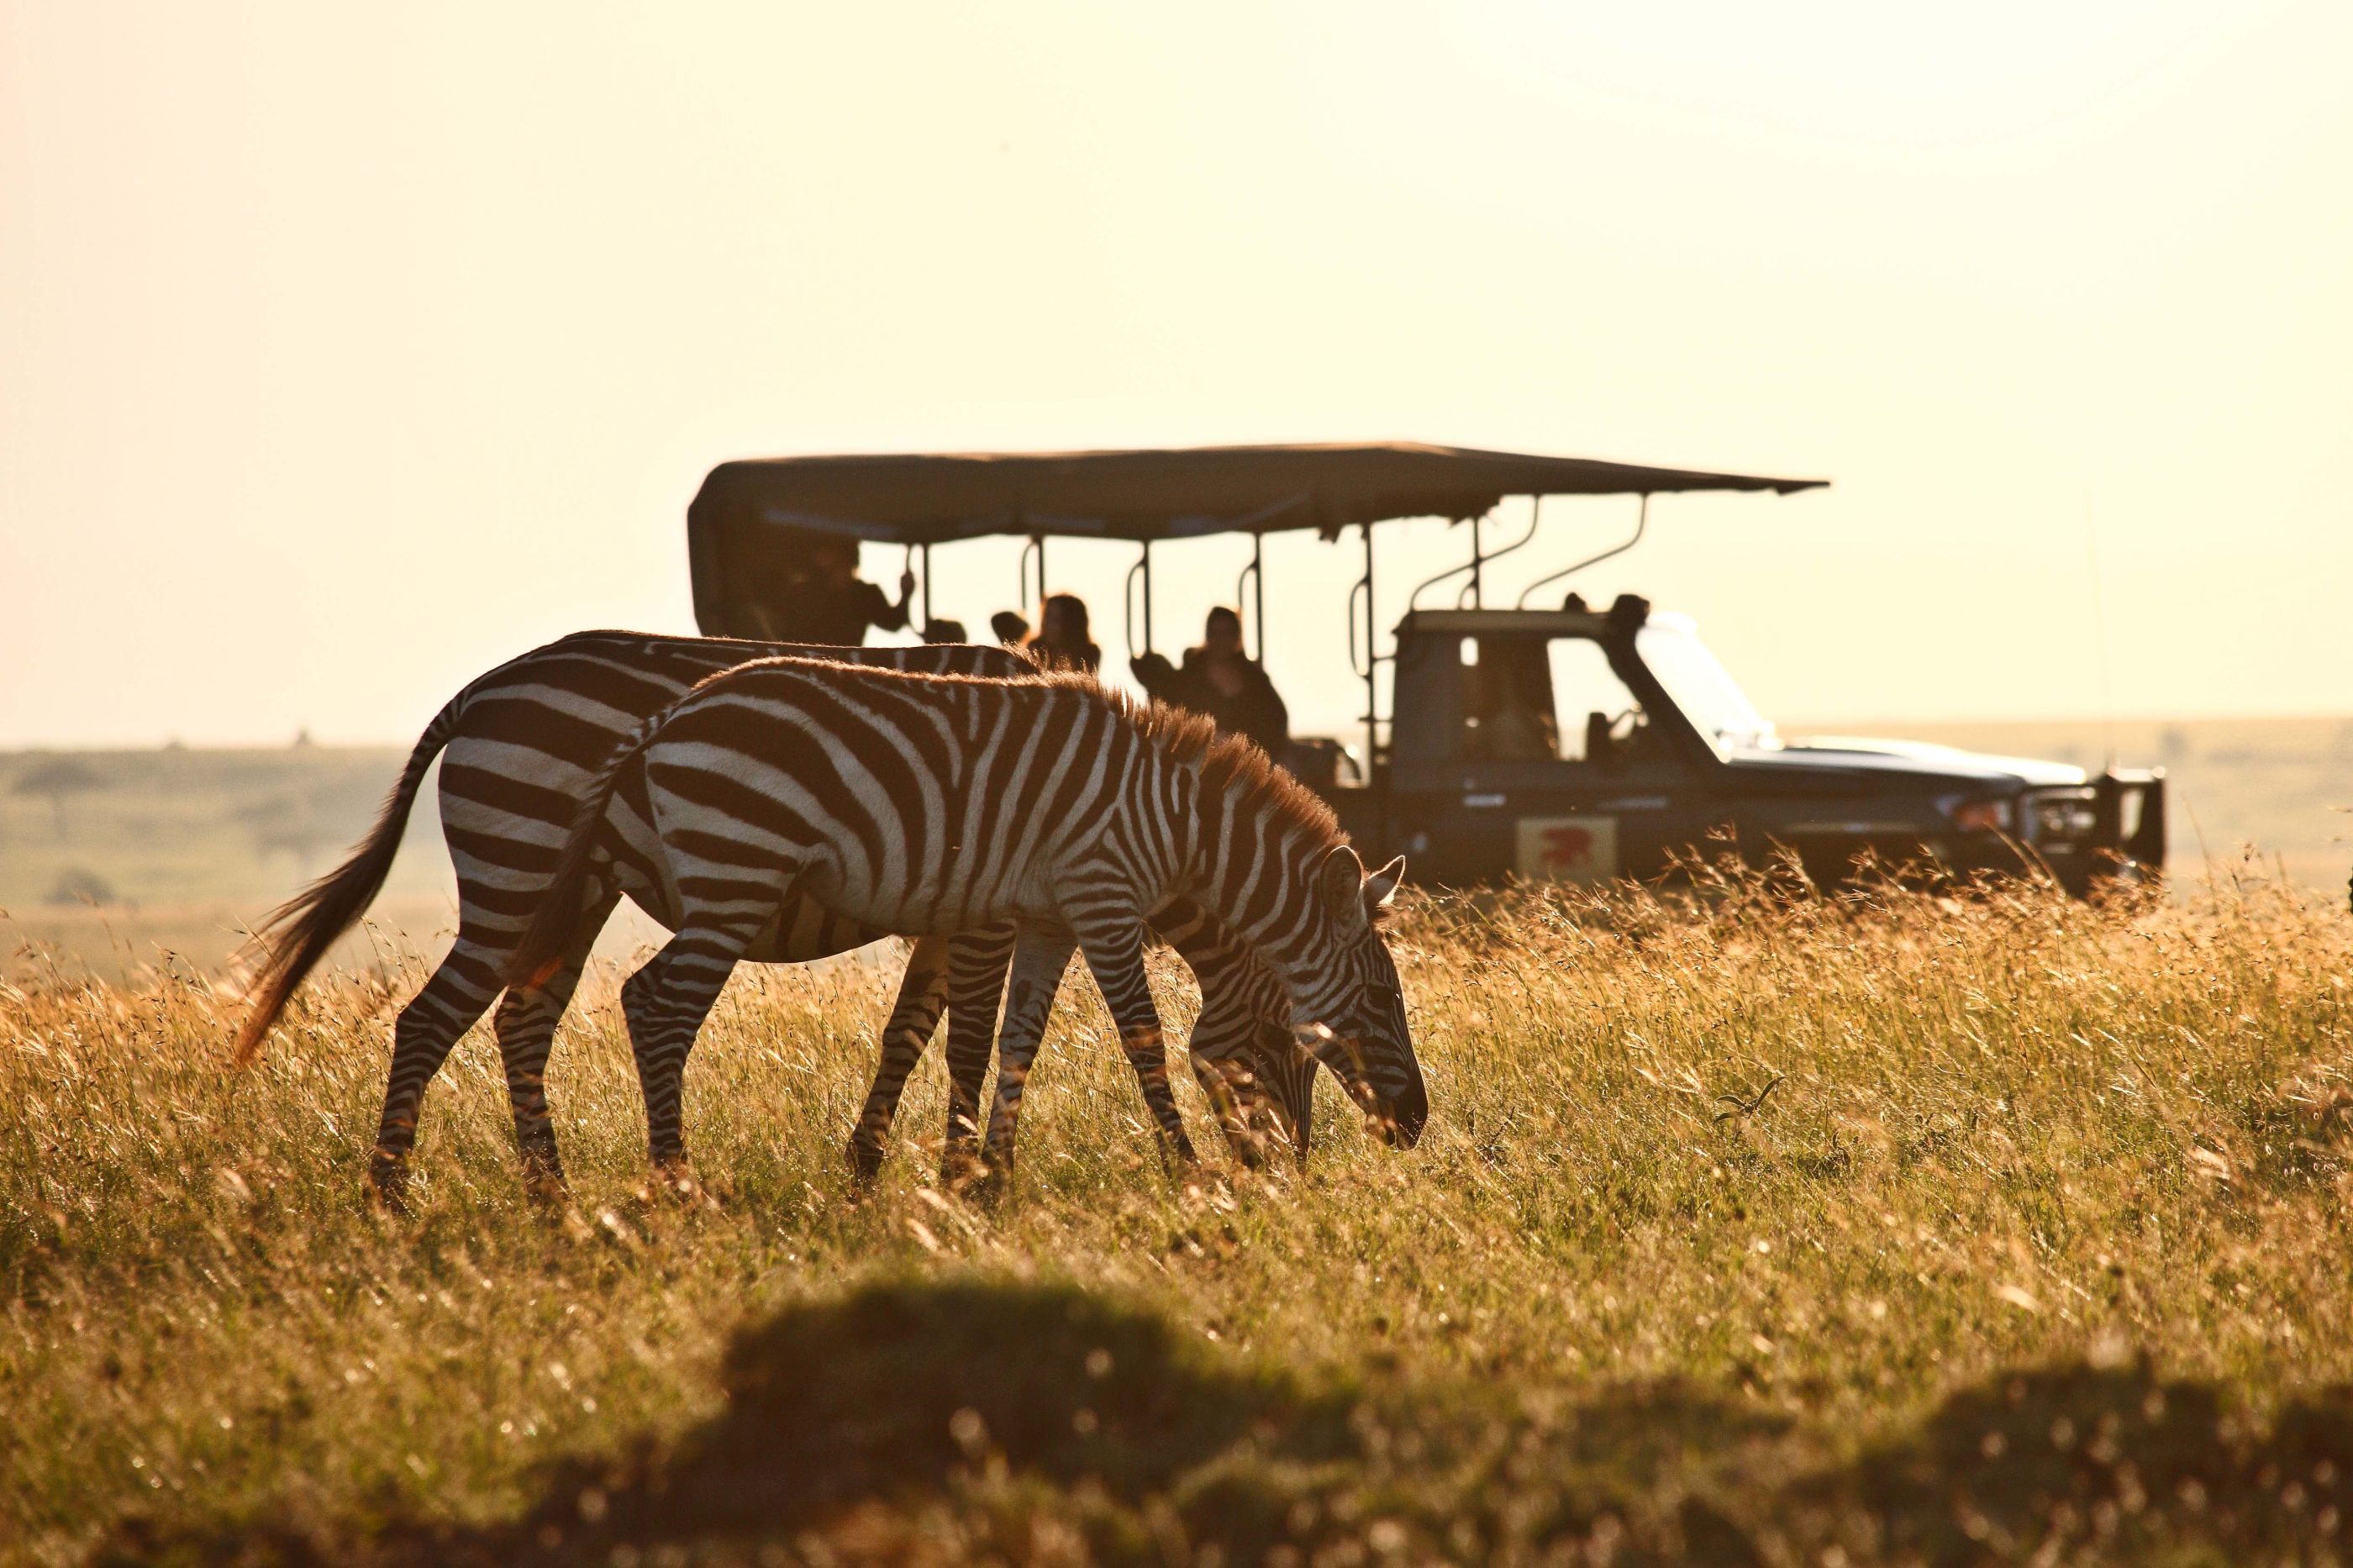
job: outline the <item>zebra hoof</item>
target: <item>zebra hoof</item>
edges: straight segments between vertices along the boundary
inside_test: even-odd
[[[1014,1164],[1010,1152],[974,1154],[966,1151],[956,1162],[954,1170],[943,1170],[943,1183],[956,1195],[981,1207],[995,1207],[1006,1199],[1010,1190]]]
[[[700,1202],[705,1196],[702,1184],[681,1160],[662,1162],[656,1164],[649,1185],[649,1195],[656,1199],[667,1199],[690,1205]]]
[[[940,1185],[952,1194],[965,1194],[988,1180],[992,1173],[991,1167],[971,1147],[952,1147],[944,1155],[939,1173]]]
[[[1258,1131],[1246,1126],[1238,1125],[1228,1129],[1229,1146],[1236,1160],[1243,1168],[1254,1172],[1265,1171],[1270,1163],[1265,1138]]]
[[[372,1156],[368,1175],[367,1197],[371,1205],[393,1214],[406,1215],[408,1212],[409,1167],[406,1159],[379,1151]]]
[[[850,1177],[854,1187],[861,1191],[871,1189],[879,1180],[886,1154],[884,1148],[879,1144],[854,1137],[846,1150]]]
[[[560,1168],[550,1165],[526,1168],[522,1177],[522,1190],[527,1202],[536,1208],[548,1209],[560,1208],[569,1201],[568,1185]]]

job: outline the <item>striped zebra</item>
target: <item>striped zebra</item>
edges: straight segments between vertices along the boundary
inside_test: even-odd
[[[1229,1149],[1248,1167],[1263,1167],[1271,1146],[1287,1142],[1303,1167],[1312,1140],[1314,1079],[1319,1060],[1297,1047],[1288,1022],[1290,1008],[1280,980],[1213,917],[1189,900],[1176,900],[1153,915],[1152,929],[1196,974],[1203,1001],[1187,1044],[1187,1059]],[[998,929],[983,949],[967,938],[918,937],[917,943],[946,942],[952,955],[976,950],[990,966],[985,980],[949,984],[950,997],[981,997],[981,1001],[952,1001],[948,1133],[941,1160],[943,1182],[965,1187],[989,1165],[1009,1166],[1012,1129],[1008,1124],[997,1161],[980,1158],[978,1103],[1009,962],[1029,950],[1015,948],[1015,926]],[[927,1037],[903,1031],[884,1041],[883,1056],[849,1150],[853,1176],[863,1185],[878,1174],[897,1102],[927,1042]],[[1041,931],[1017,994],[1034,1005],[1030,1037],[1020,1052],[1020,1072],[1025,1079],[1075,943],[1066,928]],[[976,1048],[959,1051],[955,1045],[976,1015],[987,1026]]]
[[[459,932],[448,954],[401,1015],[371,1178],[388,1198],[401,1195],[423,1092],[455,1042],[499,994],[503,960],[536,909],[586,782],[635,725],[711,674],[750,658],[797,651],[934,671],[1015,675],[1031,667],[1004,650],[969,646],[821,650],[722,640],[590,631],[567,637],[503,664],[469,685],[427,724],[374,828],[345,863],[274,913],[257,933],[252,1007],[237,1038],[237,1058],[252,1060],[298,985],[372,900],[388,870],[414,798],[435,755],[444,752],[439,788],[444,835],[459,877]],[[1012,934],[1009,930],[917,942],[883,1038],[881,1063],[852,1141],[852,1166],[868,1176],[879,1165],[902,1086],[948,1005],[952,1125],[968,1142],[976,1127]],[[1263,1104],[1261,1088],[1299,1094],[1295,1068],[1252,1057],[1264,1030],[1248,1009],[1268,1001],[1232,981],[1237,958],[1209,921],[1195,921],[1176,931],[1180,950],[1205,980],[1203,1021],[1195,1037],[1196,1072],[1218,1076],[1229,1137]],[[510,989],[494,1018],[526,1180],[543,1192],[563,1179],[543,1086],[547,1052],[596,928],[585,919],[575,948],[541,984]],[[805,962],[865,943],[878,934],[806,900],[784,910],[746,956]],[[643,828],[618,819],[596,847],[606,883],[596,898],[597,923],[624,889],[661,919],[659,891],[670,879],[649,859]],[[677,1094],[639,1060],[657,1156],[676,1154]],[[1303,1131],[1307,1113],[1284,1103],[1272,1116]]]
[[[1161,1029],[1141,963],[1146,920],[1175,899],[1198,902],[1282,981],[1297,1044],[1334,1070],[1392,1143],[1411,1144],[1427,1116],[1427,1098],[1380,919],[1404,872],[1401,859],[1368,876],[1323,802],[1250,744],[1176,710],[1140,706],[1082,676],[1014,680],[926,676],[779,658],[730,668],[641,725],[590,788],[538,913],[508,963],[509,982],[532,984],[560,969],[594,879],[593,849],[612,797],[641,800],[674,879],[677,920],[642,1015],[647,1059],[681,1061],[732,967],[786,900],[804,899],[878,930],[944,934],[1022,921],[1032,948],[1065,926],[1088,962],[1161,1130],[1166,1155],[1193,1158],[1167,1081]]]

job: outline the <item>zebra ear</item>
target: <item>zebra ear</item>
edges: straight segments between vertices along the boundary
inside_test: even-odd
[[[1366,877],[1362,862],[1352,847],[1342,843],[1327,850],[1316,871],[1317,892],[1327,910],[1343,921],[1360,921],[1366,917],[1361,895]]]
[[[1368,912],[1388,908],[1392,901],[1405,876],[1406,866],[1404,857],[1400,855],[1363,881],[1362,888],[1363,901]]]

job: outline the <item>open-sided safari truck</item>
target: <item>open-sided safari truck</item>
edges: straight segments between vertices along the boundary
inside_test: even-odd
[[[741,636],[746,602],[779,578],[778,559],[826,536],[900,544],[922,558],[926,618],[934,549],[986,535],[1024,538],[1019,603],[1043,595],[1048,540],[1115,538],[1139,546],[1124,606],[1130,655],[1151,647],[1153,547],[1219,533],[1250,536],[1254,556],[1236,585],[1264,646],[1263,535],[1310,527],[1335,545],[1355,531],[1361,564],[1348,610],[1347,649],[1366,694],[1363,748],[1307,740],[1288,758],[1376,858],[1403,851],[1419,879],[1463,885],[1515,875],[1588,883],[1666,874],[1679,856],[1736,850],[1754,863],[1792,851],[1818,882],[1840,882],[1867,862],[1971,872],[2043,867],[2077,895],[2109,877],[2150,878],[2162,871],[2165,833],[2162,773],[2105,772],[1897,742],[1780,738],[1701,641],[1692,622],[1630,595],[1597,608],[1572,592],[1548,605],[1531,601],[1641,539],[1653,494],[1710,490],[1793,492],[1820,483],[1395,443],[1038,454],[797,458],[726,463],[710,473],[689,513],[695,612],[705,632]],[[1547,495],[1639,496],[1633,538],[1539,579],[1506,608],[1484,603],[1488,565],[1534,542]],[[1430,516],[1470,524],[1469,559],[1417,587],[1388,653],[1378,652],[1373,595],[1378,524]],[[1501,549],[1486,549],[1482,522],[1509,496],[1532,498],[1526,531]],[[1434,588],[1452,593],[1447,607],[1410,606]],[[1391,664],[1389,712],[1382,711],[1381,665]]]

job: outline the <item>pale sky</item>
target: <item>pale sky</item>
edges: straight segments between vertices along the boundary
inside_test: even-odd
[[[2353,6],[2131,3],[1293,5],[95,5],[0,0],[0,745],[408,740],[465,679],[543,639],[589,625],[690,631],[683,510],[704,470],[730,457],[849,449],[1032,448],[1397,437],[1833,479],[1826,493],[1659,500],[1650,543],[1582,584],[1688,610],[1768,714],[1888,719],[2353,711]],[[1355,551],[1294,538],[1271,550],[1272,670],[1307,730],[1353,713],[1340,608]],[[1231,586],[1242,547],[1214,542],[1162,551],[1158,633],[1172,652]],[[1014,594],[1013,546],[941,551],[938,605],[979,627]],[[1607,542],[1631,522],[1631,501],[1556,502],[1517,582]],[[1056,546],[1054,583],[1087,594],[1114,649],[1125,548]],[[1391,590],[1461,552],[1461,531],[1414,524],[1382,565]]]

